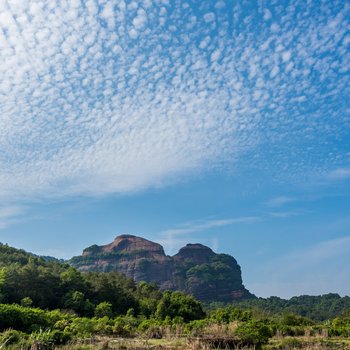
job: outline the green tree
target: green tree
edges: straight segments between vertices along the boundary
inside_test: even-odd
[[[64,305],[65,307],[74,311],[79,315],[83,315],[90,316],[92,315],[94,310],[94,306],[90,301],[89,299],[86,299],[84,293],[83,293],[79,291],[75,291],[68,293],[66,296]]]
[[[33,300],[29,297],[24,297],[21,301],[21,303],[20,301],[21,306],[27,307],[31,307],[33,303]]]
[[[99,318],[102,318],[106,316],[110,318],[112,318],[113,314],[112,309],[112,304],[108,302],[102,302],[98,304],[95,309],[95,316]]]
[[[269,339],[273,335],[271,329],[263,321],[251,320],[250,321],[241,323],[238,326],[235,331],[235,333],[245,345],[253,345],[259,349],[262,345],[267,343]]]
[[[185,322],[188,322],[194,320],[203,319],[205,316],[201,303],[192,297],[181,292],[177,291],[173,292],[169,291],[165,291],[162,298],[158,304],[156,314],[156,318],[163,320],[168,316],[172,319],[176,317],[182,317]]]

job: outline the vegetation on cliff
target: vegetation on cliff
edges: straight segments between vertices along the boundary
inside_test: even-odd
[[[216,301],[229,302],[235,300],[255,297],[243,286],[240,266],[232,256],[224,254],[216,254],[209,248],[200,244],[189,244],[181,249],[175,256],[171,257],[165,255],[163,247],[156,243],[147,240],[143,238],[130,235],[117,236],[113,243],[103,246],[94,245],[85,249],[82,255],[73,258],[68,262],[82,271],[96,271],[101,272],[118,271],[138,282],[143,281],[156,283],[161,290],[180,290],[191,295],[200,300],[206,302]]]

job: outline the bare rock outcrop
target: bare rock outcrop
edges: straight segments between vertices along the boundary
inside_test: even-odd
[[[218,301],[229,302],[235,299],[248,298],[252,296],[242,283],[241,270],[235,259],[230,255],[214,253],[210,248],[200,244],[188,244],[172,257],[166,255],[161,245],[143,238],[131,235],[120,235],[112,243],[101,246],[94,245],[84,250],[82,255],[71,259],[70,263],[82,271],[100,271],[105,272],[118,271],[137,281],[155,282],[161,289],[180,290],[193,295],[201,301]]]

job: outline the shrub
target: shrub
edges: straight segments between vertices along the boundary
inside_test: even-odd
[[[68,343],[72,338],[72,333],[68,332],[69,331],[53,330],[50,334],[50,336],[52,340],[54,345],[63,345]]]
[[[203,319],[205,316],[201,303],[195,299],[191,296],[178,291],[173,292],[169,291],[165,291],[162,298],[157,307],[156,316],[158,319],[165,320],[168,315],[172,319],[176,317],[180,317],[186,322],[198,319]]]
[[[209,324],[209,320],[207,319],[203,319],[205,320],[195,320],[190,322],[185,325],[185,332],[193,336],[201,336],[208,325]]]
[[[271,330],[264,322],[252,320],[244,323],[240,323],[237,327],[235,331],[235,335],[236,335],[240,338],[242,342],[248,345],[253,345],[257,348],[260,348],[262,345],[267,343],[269,339],[273,335]]]
[[[0,331],[10,328],[26,332],[30,332],[42,328],[47,328],[51,326],[51,324],[49,320],[48,313],[40,309],[24,307],[19,305],[14,304],[10,305],[4,304],[0,304]]]
[[[113,333],[113,329],[112,325],[113,325],[112,321],[110,320],[108,316],[106,316],[102,318],[95,319],[94,326],[94,332],[95,334],[104,335],[110,335]]]
[[[11,329],[0,334],[0,349],[12,344],[17,344],[24,341],[27,341],[28,337],[28,335],[20,331],[19,331]]]
[[[110,318],[112,317],[112,304],[108,302],[102,302],[98,304],[95,309],[95,316],[99,318],[102,318],[106,316]]]
[[[65,330],[68,332],[72,332],[73,334],[83,338],[89,337],[93,335],[94,333],[94,320],[87,318],[83,317],[85,318],[74,318],[69,326]]]
[[[31,334],[30,337],[31,342],[34,343],[39,344],[47,349],[52,349],[54,345],[54,341],[52,337],[51,331],[48,329],[49,330],[44,330],[40,329],[39,331],[36,331]]]

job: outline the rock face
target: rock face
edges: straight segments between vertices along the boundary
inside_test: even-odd
[[[150,241],[140,237],[129,235],[120,235],[112,243],[102,246],[94,245],[84,250],[82,256],[74,257],[68,262],[82,271],[99,271],[106,272],[116,270],[138,281],[154,282],[163,290],[180,290],[190,294],[203,301],[218,301],[229,302],[236,299],[253,297],[242,283],[240,267],[232,256],[224,254],[216,254],[209,248],[200,244],[188,244],[172,257],[165,255],[163,247],[159,244]]]

